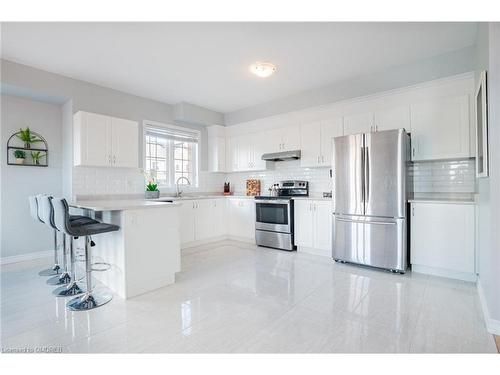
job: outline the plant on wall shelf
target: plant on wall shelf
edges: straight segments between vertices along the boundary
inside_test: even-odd
[[[24,151],[20,150],[15,150],[14,152],[14,156],[16,159],[16,163],[19,164],[23,164],[26,157],[26,153]]]
[[[24,147],[27,149],[31,148],[31,144],[43,141],[35,135],[32,134],[28,126],[25,130],[21,128],[20,130],[17,134],[17,136],[20,140],[24,142]]]
[[[36,165],[40,165],[40,159],[46,156],[43,154],[39,151],[38,151],[33,152],[32,150],[31,155],[32,159],[34,164]]]

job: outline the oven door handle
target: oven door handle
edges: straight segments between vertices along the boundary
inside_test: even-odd
[[[256,200],[254,201],[258,204],[262,203],[263,204],[290,204],[290,200]]]

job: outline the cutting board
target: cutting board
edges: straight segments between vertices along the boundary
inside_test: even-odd
[[[261,180],[251,179],[246,181],[246,195],[249,196],[257,196],[261,194]]]

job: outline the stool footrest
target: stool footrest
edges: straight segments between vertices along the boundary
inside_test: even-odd
[[[103,272],[108,270],[111,268],[111,264],[110,263],[102,262],[94,262],[93,264],[92,262],[92,266],[91,270],[97,272]],[[98,267],[95,267],[96,266]]]

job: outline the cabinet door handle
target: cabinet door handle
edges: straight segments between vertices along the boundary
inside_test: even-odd
[[[412,150],[412,157],[415,157],[415,148],[413,145]]]
[[[114,155],[113,158],[113,164],[116,164],[116,155]]]

